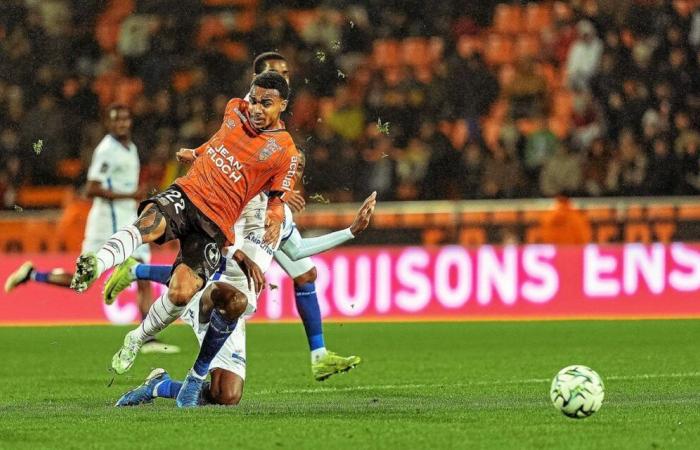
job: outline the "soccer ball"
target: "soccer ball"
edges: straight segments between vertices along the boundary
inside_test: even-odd
[[[551,384],[550,397],[555,407],[568,417],[575,418],[584,418],[589,416],[600,409],[604,398],[604,383],[598,374],[590,368],[582,365],[573,365],[564,368],[555,376]]]

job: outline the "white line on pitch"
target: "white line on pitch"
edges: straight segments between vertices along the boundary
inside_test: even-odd
[[[263,390],[255,392],[256,395],[289,394],[299,394],[360,391],[433,388],[443,388],[458,387],[532,384],[547,383],[552,380],[548,378],[530,378],[532,379],[511,380],[477,381],[465,383],[435,384],[396,384],[374,385],[335,387],[322,387],[310,389],[299,389]],[[692,372],[688,373],[650,374],[624,375],[616,375],[603,377],[603,381],[628,381],[652,379],[675,378],[695,378],[700,377],[700,372]]]

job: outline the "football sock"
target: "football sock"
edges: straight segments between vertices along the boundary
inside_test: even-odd
[[[149,337],[153,337],[177,319],[181,314],[185,307],[174,305],[168,298],[168,292],[166,291],[153,303],[146,317],[135,331],[137,332],[141,342],[146,341]]]
[[[326,353],[322,326],[321,315],[314,283],[307,283],[295,287],[295,299],[298,312],[302,320],[310,349],[312,353],[312,363]]]
[[[30,273],[30,279],[36,282],[44,283],[48,283],[49,279],[50,272],[41,272],[34,270]]]
[[[167,285],[172,271],[172,266],[166,265],[136,264],[132,269],[132,273],[137,280],[147,280]]]
[[[156,385],[154,389],[153,395],[154,397],[169,398],[173,399],[177,398],[177,396],[181,388],[183,383],[179,381],[175,380],[164,380]]]
[[[211,362],[222,347],[235,328],[238,320],[230,321],[225,318],[218,310],[214,309],[211,315],[210,323],[202,342],[201,348],[193,367],[191,373],[196,376],[202,379],[206,378]]]
[[[98,277],[108,269],[113,267],[122,263],[143,243],[141,235],[138,229],[133,225],[129,225],[114,233],[96,253],[98,270]]]

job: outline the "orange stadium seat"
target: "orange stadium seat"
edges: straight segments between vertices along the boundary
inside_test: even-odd
[[[526,8],[525,13],[525,31],[532,33],[537,33],[551,26],[552,20],[552,9],[550,5],[537,3],[529,3]]]
[[[573,94],[569,91],[565,89],[560,89],[554,93],[552,100],[552,108],[553,116],[558,117],[566,118],[570,118],[573,110]]]
[[[319,14],[318,10],[313,9],[311,10],[298,10],[294,9],[286,12],[286,17],[288,21],[297,33],[301,33],[305,28],[317,19]]]
[[[488,34],[486,41],[485,54],[485,58],[488,63],[494,65],[499,65],[514,62],[514,44],[511,36],[496,34]]]
[[[428,51],[430,59],[433,62],[439,61],[443,59],[443,56],[445,44],[444,40],[440,37],[435,36],[428,39]]]
[[[401,46],[401,59],[404,64],[411,66],[421,66],[428,65],[432,63],[430,56],[429,46],[429,42],[427,39],[419,37],[411,37],[413,38],[408,38],[402,41]]]
[[[539,55],[540,51],[540,41],[538,36],[530,34],[522,34],[517,37],[515,45],[515,53],[517,58],[521,58],[528,57],[535,58]]]
[[[500,68],[498,72],[498,78],[500,86],[507,86],[513,82],[516,73],[515,68],[513,64],[503,64]]]
[[[497,5],[494,15],[494,30],[500,33],[511,34],[517,34],[524,31],[523,22],[523,15],[522,10],[519,6],[506,4],[505,2]]]
[[[202,48],[208,44],[212,39],[227,36],[228,30],[221,18],[215,15],[207,15],[201,18],[199,28],[196,39],[196,45],[200,48]]]
[[[20,206],[33,208],[38,207],[59,207],[63,205],[65,200],[74,192],[72,186],[26,186],[19,189],[17,200]]]
[[[76,158],[77,159],[64,159],[59,161],[57,171],[58,175],[64,178],[73,179],[77,179],[80,175],[83,169],[83,164],[81,160]]]
[[[401,47],[399,41],[388,39],[382,39],[378,40],[375,40],[373,44],[373,50],[372,59],[375,66],[379,68],[383,68],[397,65],[400,61],[401,51]]]
[[[571,122],[569,118],[565,117],[555,117],[549,117],[548,123],[549,127],[554,134],[561,139],[566,138],[569,134],[571,127]]]

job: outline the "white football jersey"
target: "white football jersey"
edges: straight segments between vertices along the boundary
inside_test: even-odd
[[[279,248],[279,242],[272,247],[262,243],[265,230],[264,224],[267,206],[267,195],[261,192],[245,206],[238,220],[234,226],[236,240],[235,244],[227,248],[224,253],[227,259],[231,259],[235,250],[242,249],[260,268],[264,273],[269,268],[274,252]],[[290,235],[294,227],[294,223],[291,209],[284,203],[284,212],[285,216],[280,237],[280,242]],[[228,263],[227,268],[232,265]]]
[[[109,133],[102,140],[95,149],[87,176],[87,181],[96,181],[100,183],[102,188],[120,194],[134,194],[138,189],[140,166],[137,148],[131,141],[126,147]],[[122,227],[131,223],[136,219],[137,203],[135,199],[124,199],[112,200],[96,197],[93,201],[86,227],[86,233],[97,232],[96,228],[106,228],[106,238]]]

